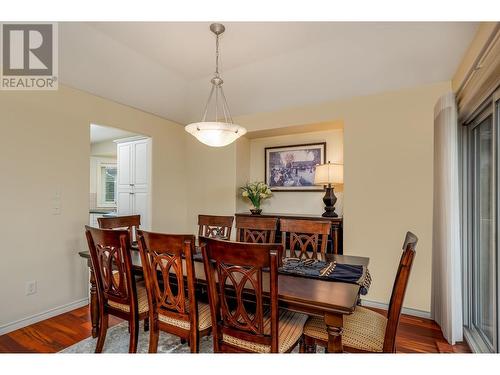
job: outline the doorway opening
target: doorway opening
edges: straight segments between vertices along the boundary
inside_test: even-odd
[[[89,226],[98,227],[97,218],[130,215],[141,215],[141,229],[151,230],[151,151],[152,143],[150,137],[116,128],[94,124],[90,124],[90,164],[89,211]]]

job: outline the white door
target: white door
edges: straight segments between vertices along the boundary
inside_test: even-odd
[[[150,217],[150,213],[151,199],[150,195],[151,165],[151,139],[144,139],[142,140],[120,143],[117,146],[117,176],[118,180],[117,187],[117,211],[118,215],[133,215],[137,214],[141,215],[141,228],[148,230],[151,228]]]
[[[133,193],[129,191],[118,191],[116,196],[117,200],[117,214],[120,215],[130,215],[135,214],[134,210]]]
[[[136,192],[133,194],[134,208],[134,213],[141,215],[141,228],[146,230],[150,229],[149,216],[149,193],[145,192]]]
[[[123,143],[117,145],[117,191],[131,191],[131,187],[133,183],[133,149],[131,143]]]
[[[133,149],[133,184],[136,189],[140,189],[141,191],[145,191],[149,190],[149,170],[148,166],[149,142],[148,140],[144,140],[136,142],[132,145]]]

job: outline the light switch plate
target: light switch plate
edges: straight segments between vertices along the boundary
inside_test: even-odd
[[[53,197],[51,202],[52,212],[53,215],[60,215],[61,213],[61,196],[59,192],[56,192]]]
[[[32,280],[34,281],[27,281],[25,285],[25,293],[27,296],[30,295],[36,294],[37,290],[37,284],[36,280]]]

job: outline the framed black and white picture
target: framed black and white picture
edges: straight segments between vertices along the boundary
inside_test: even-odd
[[[314,185],[314,177],[316,165],[325,163],[326,146],[326,142],[321,143],[307,144],[265,148],[265,181],[272,191],[323,191],[322,187]]]

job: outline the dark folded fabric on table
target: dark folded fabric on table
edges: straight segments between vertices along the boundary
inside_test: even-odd
[[[360,265],[343,264],[335,262],[329,262],[312,259],[308,259],[302,260],[298,258],[284,258],[282,267],[279,268],[279,272],[289,274],[313,278],[350,283],[355,283],[361,286],[360,294],[366,295],[371,283],[371,277],[367,268],[367,267]]]

